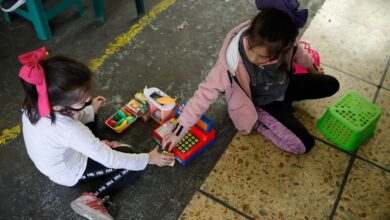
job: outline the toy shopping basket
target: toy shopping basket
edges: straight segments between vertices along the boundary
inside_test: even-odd
[[[320,57],[317,51],[311,48],[309,43],[305,41],[301,40],[298,43],[310,54],[313,59],[314,63],[313,64],[317,67],[321,66],[320,65]],[[294,73],[297,74],[308,73],[308,71],[304,68],[300,66],[296,63],[293,63],[293,64],[295,71]]]
[[[339,147],[347,151],[353,151],[369,137],[375,133],[376,125],[381,115],[381,109],[360,95],[355,91],[350,91],[335,103],[329,107],[323,117],[318,122],[317,127],[323,134],[334,142]]]

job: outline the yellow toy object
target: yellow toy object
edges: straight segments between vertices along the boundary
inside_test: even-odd
[[[175,103],[176,99],[172,98],[168,96],[164,96],[166,97],[160,97],[156,99],[157,102],[161,104],[170,104]]]
[[[116,132],[120,132],[124,130],[127,126],[128,124],[126,120],[123,120],[121,124],[120,125],[113,128]]]
[[[141,92],[135,94],[135,98],[141,102],[143,102],[147,103],[147,99],[143,93]]]

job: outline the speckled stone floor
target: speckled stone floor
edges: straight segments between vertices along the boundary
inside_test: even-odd
[[[194,196],[182,214],[180,219],[382,219],[390,219],[390,70],[389,66],[390,50],[390,2],[386,0],[360,1],[355,0],[326,0],[301,37],[311,43],[312,47],[319,51],[322,63],[327,73],[338,78],[341,85],[340,91],[332,97],[321,100],[299,102],[295,104],[296,114],[317,139],[316,146],[308,155],[296,156],[282,152],[262,136],[256,133],[245,136],[237,134],[198,192]],[[379,106],[383,110],[375,135],[354,152],[345,152],[337,147],[316,129],[316,121],[322,116],[329,105],[337,100],[349,90],[355,90]]]

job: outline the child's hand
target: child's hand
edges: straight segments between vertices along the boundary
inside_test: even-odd
[[[174,156],[166,155],[162,155],[162,154],[158,152],[158,146],[155,146],[157,147],[153,150],[149,152],[149,164],[151,164],[156,165],[161,167],[162,166],[168,166],[175,160]]]
[[[105,97],[101,96],[99,96],[95,97],[92,101],[92,106],[94,110],[95,113],[97,113],[100,108],[106,105],[107,99]]]
[[[163,136],[162,144],[162,148],[165,149],[168,147],[168,151],[170,152],[177,144],[178,143],[180,142],[181,138],[176,136],[176,135],[172,133],[174,132],[169,132],[164,138]]]
[[[322,67],[317,67],[316,72],[315,70],[314,74],[324,74],[324,68]]]
[[[320,66],[315,66],[313,63],[313,66],[308,69],[309,74],[310,73],[317,74],[324,74],[324,68]]]
[[[115,148],[114,149],[118,147],[126,147],[133,148],[130,145],[116,141],[103,140],[102,142],[106,145],[111,148]]]

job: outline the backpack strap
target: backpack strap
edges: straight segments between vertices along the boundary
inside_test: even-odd
[[[231,85],[232,86],[233,86],[232,83],[233,85],[233,80],[236,82],[241,89],[248,97],[249,98],[251,99],[251,97],[249,97],[239,82],[236,76],[231,73],[227,70],[227,74],[228,74]]]
[[[248,58],[244,48],[243,39],[245,35],[246,32],[244,32],[240,37],[238,46],[240,55],[243,61],[245,67],[248,73],[250,78],[250,82],[252,86],[255,86],[257,83],[257,72],[259,72],[258,68],[259,68],[258,66],[250,62],[249,58]],[[260,83],[262,83],[261,81]]]
[[[294,73],[295,71],[295,69],[293,65],[294,59],[297,51],[298,45],[298,44],[294,46],[293,51],[293,52],[290,63],[290,69],[289,73],[290,75]]]

